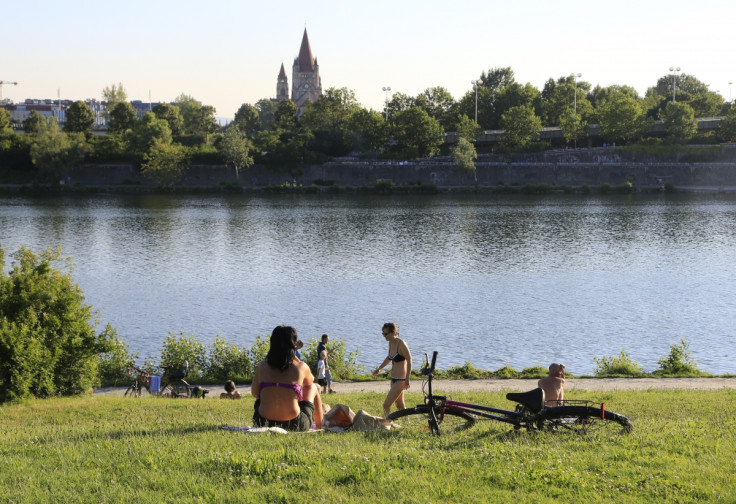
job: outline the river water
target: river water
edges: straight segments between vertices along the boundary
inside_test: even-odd
[[[417,360],[424,352],[440,351],[439,368],[471,362],[478,368],[494,370],[508,363],[516,369],[562,360],[574,374],[593,373],[595,356],[612,356],[624,349],[649,372],[684,337],[701,369],[714,373],[733,373],[736,342],[736,197],[719,195],[547,196],[385,196],[102,195],[70,197],[0,197],[0,245],[8,254],[24,244],[38,251],[61,244],[76,266],[73,275],[103,323],[110,322],[130,347],[142,357],[159,355],[165,336],[185,332],[208,344],[218,335],[240,345],[248,345],[280,323],[294,324],[305,341],[326,333],[345,341],[348,350],[360,350],[359,362],[372,370],[388,352],[380,331],[384,321],[395,321]]]

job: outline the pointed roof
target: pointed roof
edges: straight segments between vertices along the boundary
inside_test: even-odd
[[[287,78],[283,62],[282,63],[281,68],[278,77],[279,80],[283,79],[286,80]]]
[[[305,28],[298,58],[299,66],[302,72],[310,71],[314,71],[314,60],[311,49],[308,37],[306,28]]]

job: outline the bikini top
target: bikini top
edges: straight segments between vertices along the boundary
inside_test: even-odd
[[[297,396],[297,401],[302,401],[303,397],[302,386],[299,384],[291,384],[276,382],[260,382],[260,390],[270,387],[276,387],[287,388],[293,390]]]
[[[399,353],[399,348],[397,344],[397,352],[392,356],[391,357],[390,350],[390,344],[389,346],[389,353],[387,357],[389,360],[396,363],[405,361],[406,359],[405,357],[400,354]]]

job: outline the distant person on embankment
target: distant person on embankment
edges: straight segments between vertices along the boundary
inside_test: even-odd
[[[538,381],[538,386],[543,389],[545,396],[545,406],[561,406],[564,402],[564,392],[563,387],[565,383],[565,364],[553,363],[549,367],[549,374],[547,377],[543,378]]]

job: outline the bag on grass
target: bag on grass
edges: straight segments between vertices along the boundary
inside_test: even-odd
[[[344,404],[337,404],[325,414],[323,418],[323,425],[325,428],[330,427],[339,427],[345,429],[350,427],[353,423],[353,418],[355,417],[355,413],[350,408],[350,407]]]

